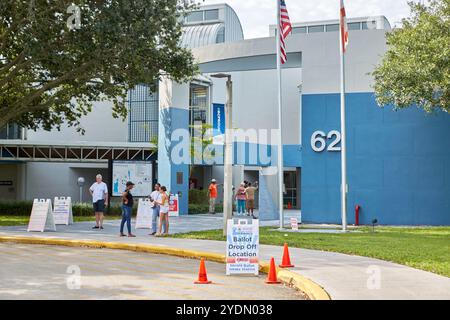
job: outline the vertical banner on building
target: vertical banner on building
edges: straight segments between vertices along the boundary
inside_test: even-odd
[[[53,217],[51,199],[34,199],[33,204],[30,220],[28,225],[27,232],[35,231],[39,232],[43,232],[47,230],[56,231],[56,228]]]
[[[251,274],[258,275],[259,271],[259,224],[258,220],[237,219],[229,219],[227,223],[227,237],[226,260],[226,275],[239,274]]]
[[[179,216],[179,200],[178,195],[171,194],[169,198],[169,216]]]
[[[212,103],[213,127],[213,144],[224,144],[225,124],[225,105],[223,104],[218,104],[214,103],[213,105]]]
[[[53,216],[55,224],[56,225],[66,225],[73,224],[73,219],[72,206],[71,197],[56,197],[54,198],[53,209]]]
[[[151,229],[152,225],[152,217],[153,211],[152,206],[152,202],[147,198],[144,199],[140,198],[138,204],[137,214],[136,219],[136,223],[135,228],[138,229]]]

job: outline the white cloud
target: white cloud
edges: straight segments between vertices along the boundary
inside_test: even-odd
[[[276,0],[204,0],[204,4],[228,3],[235,10],[239,17],[243,26],[245,38],[249,38],[264,37],[268,36],[269,24],[276,24]],[[347,0],[345,3],[348,17],[353,17],[383,15],[387,17],[392,26],[399,23],[401,19],[408,16],[410,11],[406,0]],[[318,20],[337,19],[339,12],[339,0],[286,0],[287,6],[290,16],[292,22],[313,21]]]

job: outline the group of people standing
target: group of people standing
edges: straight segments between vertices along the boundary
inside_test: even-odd
[[[150,235],[154,235],[158,236],[163,235],[167,235],[169,230],[169,196],[167,193],[167,188],[156,183],[154,187],[154,191],[149,196],[151,202],[152,212],[152,231]],[[103,229],[104,211],[108,203],[108,187],[102,180],[102,176],[98,173],[96,180],[89,189],[92,197],[96,221],[96,225],[92,229]],[[128,181],[125,189],[122,193],[122,218],[120,226],[120,237],[127,236],[124,232],[124,227],[126,223],[128,233],[128,237],[136,237],[131,231],[131,224],[132,210],[134,203],[134,199],[132,193],[135,183]],[[159,223],[158,229],[156,228]]]
[[[161,235],[167,235],[169,230],[169,197],[166,187],[156,183],[149,197],[151,202],[152,212],[152,231],[150,235],[160,236]],[[96,180],[89,189],[92,197],[96,221],[96,225],[92,229],[103,229],[104,211],[108,203],[108,187],[102,180],[102,176],[98,173]],[[251,216],[256,219],[254,214],[255,204],[255,194],[258,189],[257,185],[253,186],[251,182],[243,181],[233,196],[237,203],[237,215],[244,215]],[[128,237],[136,237],[131,231],[131,225],[132,209],[135,202],[132,193],[135,183],[128,181],[125,189],[122,194],[122,218],[120,226],[120,237],[126,236],[124,229],[126,223],[128,233]],[[213,178],[208,189],[209,201],[209,212],[215,215],[215,208],[218,195],[217,186],[217,181]]]
[[[254,214],[255,204],[255,194],[258,189],[257,185],[253,186],[251,182],[245,181],[240,184],[240,185],[233,197],[236,201],[237,214],[242,215],[246,214],[248,216],[252,216],[255,220],[256,218]],[[208,189],[209,201],[209,211],[211,214],[215,214],[215,207],[217,199],[217,183],[216,179],[212,179],[210,185]]]

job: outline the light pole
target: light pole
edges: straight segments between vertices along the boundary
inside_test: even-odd
[[[80,177],[77,179],[77,183],[79,187],[79,198],[81,204],[82,202],[82,190],[85,183],[85,181],[84,177]]]
[[[218,78],[227,78],[226,86],[227,88],[227,92],[225,114],[225,131],[224,154],[224,186],[223,215],[223,235],[225,236],[227,232],[227,221],[232,218],[232,205],[233,207],[232,198],[232,139],[232,86],[231,75],[227,74],[220,73],[211,75],[211,77]]]

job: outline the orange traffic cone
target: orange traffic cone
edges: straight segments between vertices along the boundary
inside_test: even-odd
[[[277,284],[281,282],[277,280],[277,276],[275,262],[274,258],[272,257],[270,262],[270,266],[267,278],[265,282],[268,284]]]
[[[285,243],[284,246],[284,250],[282,260],[282,264],[278,266],[281,268],[290,268],[295,266],[292,264],[291,264],[289,252],[287,243]]]
[[[193,283],[198,284],[210,284],[211,282],[212,281],[208,281],[206,269],[204,260],[205,259],[201,258],[199,270],[198,280]]]

